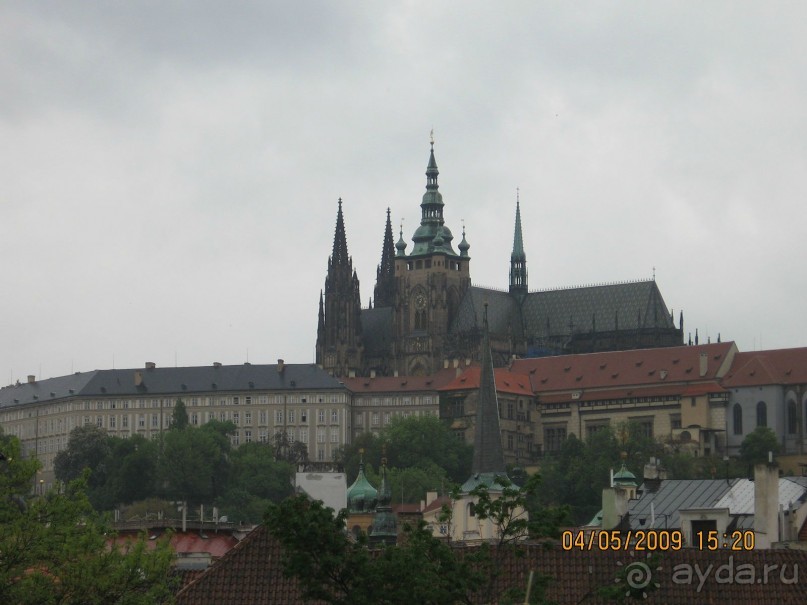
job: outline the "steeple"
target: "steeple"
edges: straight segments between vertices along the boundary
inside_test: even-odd
[[[506,475],[506,466],[504,460],[499,419],[499,410],[490,343],[486,302],[484,312],[482,352],[482,363],[476,415],[476,421],[474,437],[474,450],[472,468],[472,473],[477,474]]]
[[[341,197],[338,201],[338,209],[332,253],[328,260],[328,266],[323,299],[321,295],[316,348],[316,361],[332,374],[338,376],[346,376],[361,369],[362,360],[361,325],[361,307],[359,281],[348,252]]]
[[[414,245],[411,256],[430,254],[436,250],[456,257],[451,244],[453,237],[452,233],[444,224],[442,195],[439,191],[438,178],[439,173],[434,154],[434,139],[432,134],[430,145],[430,155],[426,172],[427,179],[426,186],[426,191],[423,196],[421,204],[421,223],[413,235]]]
[[[510,263],[510,280],[509,291],[513,293],[527,294],[527,278],[526,257],[523,246],[522,228],[521,223],[519,194],[517,189],[517,203],[513,247]]]
[[[383,456],[381,470],[381,484],[378,491],[378,503],[373,521],[372,530],[370,534],[370,539],[372,543],[378,543],[395,544],[397,540],[397,524],[396,517],[391,508],[391,488],[387,476],[386,457]]]
[[[381,261],[377,268],[377,279],[374,291],[375,307],[390,307],[394,305],[395,295],[395,278],[394,263],[395,249],[393,245],[393,239],[390,214],[390,209],[387,207],[387,214]]]

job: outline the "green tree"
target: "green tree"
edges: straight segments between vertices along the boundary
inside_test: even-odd
[[[21,459],[19,443],[15,438],[3,438],[0,442],[3,460],[0,464],[0,548],[0,602],[27,605],[119,604],[124,605],[141,605],[170,602],[172,593],[169,577],[172,555],[167,539],[159,541],[153,551],[147,548],[145,538],[141,537],[124,548],[108,548],[108,530],[91,505],[86,495],[86,475],[42,496],[26,497],[38,468],[37,461]]]
[[[377,555],[370,555],[364,535],[354,542],[345,531],[345,510],[335,515],[319,501],[312,501],[301,495],[270,506],[265,518],[267,528],[283,545],[282,563],[285,575],[296,577],[306,600],[319,600],[335,605],[407,605],[414,603],[437,605],[448,603],[471,603],[474,592],[479,588],[482,578],[470,560],[456,556],[449,545],[436,539],[421,525],[415,528],[408,528],[406,537],[399,545],[387,547]]]
[[[740,446],[740,459],[750,467],[754,465],[768,462],[770,452],[775,456],[779,453],[780,447],[777,437],[773,430],[767,427],[758,427],[746,436]]]
[[[94,425],[90,424],[74,428],[70,433],[68,440],[67,448],[58,453],[54,459],[55,476],[61,482],[66,483],[82,476],[84,469],[90,469],[91,473],[88,479],[88,486],[90,498],[93,504],[102,508],[102,498],[101,491],[109,478],[108,467],[110,459],[110,445],[106,431]]]
[[[229,471],[229,462],[228,458],[231,448],[228,433],[234,431],[234,424],[212,421],[199,428],[172,429],[166,432],[163,439],[163,453],[161,459],[161,472],[169,497],[184,500],[192,505],[212,501],[226,490]]]
[[[272,446],[264,443],[251,442],[242,445],[233,451],[230,457],[230,476],[229,483],[225,492],[218,502],[219,508],[226,513],[230,521],[258,523],[262,520],[263,515],[271,502],[279,502],[291,494],[293,490],[291,482],[295,467],[288,462],[276,460]]]
[[[405,418],[397,417],[376,436],[371,433],[363,433],[342,450],[340,460],[351,483],[357,477],[362,450],[367,469],[380,467],[382,457],[386,457],[394,501],[399,501],[402,493],[404,502],[417,502],[425,497],[425,492],[432,490],[449,491],[453,484],[464,481],[470,474],[472,454],[472,447],[460,440],[447,426],[434,416]],[[374,478],[372,471],[367,474]]]
[[[189,426],[189,419],[185,405],[182,399],[177,399],[172,415],[171,428],[179,430],[183,430]]]

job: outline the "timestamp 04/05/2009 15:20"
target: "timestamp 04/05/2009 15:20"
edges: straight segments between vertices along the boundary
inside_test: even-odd
[[[753,550],[755,546],[755,536],[753,530],[736,530],[722,534],[714,530],[694,533],[692,543],[688,545],[681,530],[630,530],[623,532],[617,530],[603,531],[567,530],[561,534],[561,545],[564,550],[580,550],[584,551],[599,550],[633,550],[637,551],[676,550],[689,547],[701,550],[724,550],[740,551]]]

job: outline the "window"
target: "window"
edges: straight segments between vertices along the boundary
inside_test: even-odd
[[[122,427],[126,429],[129,425],[128,420],[128,416],[123,416],[122,419]]]
[[[307,423],[307,410],[302,410],[300,416],[300,420],[303,424]]]
[[[266,443],[268,439],[266,430],[261,430],[260,433],[259,439],[261,443]]]
[[[252,423],[252,417],[251,412],[246,412],[245,415],[245,424],[247,425],[251,425]]]
[[[514,443],[513,434],[508,432],[507,437],[507,449],[512,450],[514,449]]]
[[[797,410],[795,401],[791,400],[787,404],[787,424],[788,434],[796,434],[798,429]]]
[[[767,407],[765,401],[761,401],[757,403],[756,413],[757,425],[759,427],[767,427]]]
[[[159,426],[158,419],[158,415],[156,414],[152,414],[151,423],[152,428],[156,428]]]
[[[356,416],[355,421],[357,426],[363,426],[363,414],[361,413],[357,413]]]
[[[733,434],[738,435],[743,435],[742,416],[742,409],[739,403],[735,403],[733,407]]]
[[[681,419],[680,414],[671,414],[670,417],[670,423],[671,429],[680,429],[681,427]]]
[[[320,461],[324,461],[325,459],[325,452],[324,448],[318,448],[317,453],[317,460]]]
[[[331,431],[330,439],[331,443],[339,443],[339,429],[337,428],[332,428]]]
[[[247,405],[251,405],[252,403],[252,397],[250,396],[245,396],[245,404]]]
[[[372,412],[371,420],[372,426],[378,426],[379,424],[379,413],[374,411],[375,412]]]
[[[507,419],[508,419],[512,420],[514,416],[514,405],[512,402],[508,402],[507,405]]]
[[[276,414],[275,425],[279,425],[283,424],[283,412],[282,410],[278,410],[277,412],[276,410]]]
[[[191,414],[191,424],[194,425],[198,425],[198,414],[195,412]]]
[[[267,424],[267,412],[265,411],[260,411],[259,422],[262,426],[263,425]]]
[[[339,411],[337,410],[332,410],[331,415],[331,423],[334,424],[338,424],[339,422]]]
[[[252,434],[251,430],[246,430],[245,433],[245,443],[251,443],[252,441]]]
[[[390,420],[391,420],[389,412],[385,412],[384,415],[384,424],[385,426],[390,424]]]
[[[325,429],[317,429],[317,443],[325,443],[326,440]]]
[[[116,428],[116,418],[115,416],[111,416],[109,419],[109,428],[113,428],[112,429]]]
[[[546,427],[544,430],[544,447],[546,451],[550,452],[559,450],[562,443],[566,436],[566,427]]]
[[[288,418],[288,422],[291,423],[295,423],[295,415],[296,415],[294,410],[290,410],[287,412]]]
[[[139,428],[145,428],[145,416],[142,414],[140,414],[138,420],[138,424]]]
[[[303,443],[307,443],[308,441],[308,429],[306,428],[303,428],[299,429],[299,441]]]
[[[240,418],[238,417],[240,416],[239,412],[233,412],[232,416],[232,420],[235,425],[238,425],[239,423]]]
[[[239,403],[239,396],[233,396],[233,405],[238,405]]]
[[[325,423],[325,410],[318,410],[318,422],[321,423]]]
[[[220,421],[224,422],[227,418],[227,414],[225,411],[221,411],[219,415]]]

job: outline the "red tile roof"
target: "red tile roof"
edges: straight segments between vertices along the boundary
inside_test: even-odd
[[[172,550],[176,553],[208,553],[214,558],[222,557],[239,542],[233,535],[222,533],[216,534],[213,529],[207,530],[207,538],[202,538],[198,532],[184,532],[178,531],[171,536],[170,545]],[[117,544],[122,545],[138,538],[139,534],[130,532],[122,532],[114,539]],[[146,545],[150,550],[155,547],[157,541],[149,540]]]
[[[346,387],[354,393],[358,394],[366,392],[371,393],[384,393],[426,391],[435,391],[441,386],[453,380],[457,374],[457,368],[444,368],[428,376],[404,376],[394,377],[386,376],[342,378]]]
[[[506,368],[495,368],[494,372],[496,388],[497,392],[507,393],[532,397],[533,395],[529,378],[526,374],[521,374],[512,371]],[[440,392],[453,391],[477,390],[480,384],[481,368],[477,366],[467,368],[461,375],[438,389]]]
[[[775,384],[800,384],[807,383],[807,348],[792,348],[739,353],[735,356],[732,366],[721,384],[727,388],[768,385]]]
[[[654,588],[643,601],[648,604],[683,605],[718,603],[753,605],[764,603],[802,604],[807,602],[807,583],[797,576],[807,570],[807,551],[791,550],[760,550],[747,552],[683,550],[662,552],[651,570]],[[281,548],[263,526],[250,534],[224,557],[177,594],[177,605],[258,605],[303,603],[297,582],[284,577],[280,560]],[[545,598],[560,604],[611,603],[598,595],[598,589],[615,585],[621,571],[633,563],[645,563],[642,552],[562,550],[557,544],[528,544],[520,557],[509,550],[501,551],[497,566],[499,574],[496,584],[497,593],[508,587],[525,588],[530,570],[549,578]],[[470,595],[473,603],[490,602],[481,595]],[[473,552],[473,548],[458,548],[458,557]],[[762,581],[766,564],[770,572],[766,581]],[[753,581],[749,583],[749,572],[752,568],[755,575]],[[691,569],[690,580],[683,572]],[[741,564],[744,575],[737,575]],[[802,581],[791,582],[795,577]]]
[[[721,377],[728,369],[730,361],[738,350],[733,342],[702,345],[570,355],[513,360],[511,371],[529,375],[533,391],[539,393],[597,388],[613,388],[644,385],[660,385],[674,383],[713,382]],[[701,354],[705,355],[706,371],[702,377],[700,373]]]

